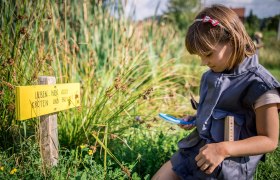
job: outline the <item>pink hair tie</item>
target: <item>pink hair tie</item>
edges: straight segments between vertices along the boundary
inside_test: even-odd
[[[214,27],[218,25],[219,26],[223,28],[224,28],[220,23],[218,20],[214,19],[212,19],[212,18],[208,16],[205,16],[201,19],[196,19],[193,21],[202,21],[204,23],[209,22],[213,25],[211,26],[215,26]]]

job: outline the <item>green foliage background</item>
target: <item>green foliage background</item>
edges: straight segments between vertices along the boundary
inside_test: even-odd
[[[197,2],[191,0],[184,11],[180,11],[179,16],[176,12],[182,1],[174,1],[172,14],[165,14],[171,21],[163,23],[150,20],[143,22],[132,22],[121,16],[117,18],[112,17],[108,8],[113,1],[97,1],[93,0],[83,1],[76,0],[66,1],[14,1],[2,0],[0,4],[0,114],[0,179],[114,179],[149,179],[157,170],[177,149],[177,141],[189,133],[162,121],[157,116],[158,112],[164,112],[180,116],[194,113],[189,102],[189,94],[192,93],[197,98],[200,76],[206,68],[200,66],[200,62],[197,57],[186,54],[184,47],[184,32],[179,30],[186,27],[194,15]],[[60,146],[59,157],[59,164],[51,169],[47,169],[43,166],[39,149],[39,118],[23,121],[15,121],[15,86],[22,85],[36,85],[38,77],[44,75],[56,76],[57,83],[80,82],[82,106],[58,113],[58,130]],[[272,31],[266,31],[264,40],[266,45],[261,54],[260,60],[279,78],[279,42],[273,41],[276,33]],[[259,166],[256,176],[257,180],[268,177],[274,179],[279,178],[279,147],[275,152],[268,155],[268,160]],[[172,23],[176,23],[179,29],[175,28]],[[122,9],[118,8],[119,14],[122,14]],[[179,23],[185,19],[189,21]]]

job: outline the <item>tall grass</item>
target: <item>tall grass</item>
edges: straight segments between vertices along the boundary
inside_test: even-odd
[[[280,46],[280,41],[275,40],[277,37],[277,32],[273,31],[269,32],[265,32],[264,35],[263,39],[264,43],[264,47],[260,49],[260,63],[264,65],[279,81],[280,79],[280,56],[280,50],[279,52]]]
[[[111,160],[118,163],[122,173],[129,177],[133,167],[126,167],[125,163],[112,150],[115,146],[112,137],[117,137],[126,147],[130,147],[128,140],[131,135],[133,128],[142,126],[143,135],[150,131],[157,114],[161,110],[182,114],[190,109],[185,106],[185,95],[179,95],[183,90],[190,93],[189,81],[199,81],[192,73],[201,71],[199,66],[192,66],[189,73],[184,72],[183,68],[179,66],[181,59],[180,55],[175,55],[182,46],[181,40],[171,26],[159,26],[153,22],[135,23],[127,21],[121,16],[116,20],[100,1],[79,1],[75,0],[69,1],[43,1],[18,3],[18,1],[1,1],[1,66],[1,118],[1,151],[6,150],[2,158],[10,162],[6,154],[14,154],[21,159],[15,165],[23,171],[23,164],[30,163],[23,160],[27,153],[21,153],[21,146],[30,135],[35,142],[38,138],[37,134],[38,118],[21,122],[15,120],[14,111],[14,87],[18,85],[28,85],[37,84],[37,77],[41,75],[51,75],[56,77],[58,83],[81,82],[81,107],[58,113],[58,120],[60,148],[74,149],[85,143],[98,151],[94,154],[96,161],[102,163],[105,173],[110,165]],[[151,131],[152,135],[156,137],[156,132]],[[36,163],[40,170],[40,163]],[[42,176],[48,177],[48,173]],[[38,159],[37,153],[34,158]],[[138,161],[136,159],[127,161]],[[6,163],[1,162],[0,166]],[[198,83],[194,83],[196,87]]]
[[[74,0],[54,1],[25,1],[21,2],[2,0],[0,6],[0,66],[0,113],[1,117],[0,126],[0,177],[19,178],[59,179],[82,178],[114,179],[118,178],[129,179],[149,179],[156,170],[177,149],[176,142],[187,133],[164,123],[156,117],[159,112],[171,113],[179,116],[188,113],[194,113],[188,99],[190,93],[198,94],[199,81],[201,74],[205,69],[199,66],[199,62],[197,58],[184,53],[183,36],[170,26],[152,21],[142,22],[132,22],[126,19],[121,15],[117,18],[113,17],[107,7],[100,1],[91,0],[85,1]],[[15,121],[14,104],[15,100],[14,87],[18,85],[28,85],[37,84],[37,78],[41,75],[55,76],[58,83],[80,82],[81,86],[81,107],[58,113],[58,130],[60,146],[60,156],[59,165],[48,171],[41,171],[42,168],[38,145],[33,142],[38,142],[37,130],[38,126],[38,118],[24,121]],[[11,175],[13,168],[18,170]]]
[[[14,1],[7,1],[3,0],[0,5],[1,16],[0,23],[0,49],[1,47],[0,56],[0,62],[1,66],[0,73],[0,113],[1,117],[0,134],[0,149],[6,149],[10,147],[21,138],[26,137],[28,132],[26,129],[29,129],[31,121],[22,123],[15,121],[15,112],[14,114],[15,106],[15,95],[14,90],[17,85],[28,85],[36,84],[37,78],[39,74],[43,74],[50,75],[48,68],[51,68],[47,54],[45,52],[45,45],[42,41],[41,33],[42,35],[45,13],[45,5],[42,3],[33,3],[25,1],[24,2]],[[22,134],[21,130],[25,130]]]

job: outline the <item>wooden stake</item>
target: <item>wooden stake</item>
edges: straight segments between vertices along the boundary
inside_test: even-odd
[[[224,137],[224,141],[234,141],[234,117],[232,116],[228,116],[225,118],[225,122]]]
[[[40,121],[40,149],[44,167],[48,168],[57,165],[58,161],[58,141],[57,120],[57,115],[58,114],[54,113],[52,114],[44,115],[39,117]],[[55,77],[45,76],[40,76],[38,80],[40,85],[45,84],[56,84],[56,81]]]

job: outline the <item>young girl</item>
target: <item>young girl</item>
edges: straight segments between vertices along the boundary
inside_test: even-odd
[[[278,109],[280,108],[280,99],[279,95],[280,87],[280,83],[262,66],[258,62],[258,58],[255,52],[255,45],[247,34],[243,25],[236,14],[230,9],[221,5],[214,5],[211,7],[206,8],[199,13],[193,23],[188,30],[185,41],[187,50],[192,54],[198,55],[201,59],[203,64],[208,66],[211,69],[204,73],[201,80],[200,93],[200,98],[195,118],[196,120],[196,127],[188,137],[178,142],[179,150],[172,156],[171,160],[165,163],[154,176],[153,179],[167,180],[176,179],[236,179],[240,180],[245,179],[253,179],[254,173],[257,165],[260,160],[264,159],[264,154],[272,151],[276,149],[278,145],[279,127]],[[225,117],[230,115],[234,117],[234,141],[224,141],[224,123]],[[190,125],[180,126],[185,129],[192,129]]]

